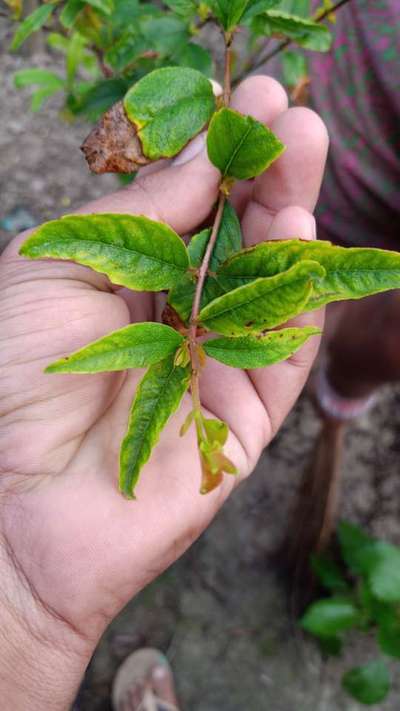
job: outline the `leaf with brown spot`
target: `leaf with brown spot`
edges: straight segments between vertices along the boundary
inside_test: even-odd
[[[97,174],[110,173],[123,173],[127,174],[135,172],[152,161],[143,155],[141,143],[137,135],[136,129],[127,116],[121,100],[109,109],[88,136],[81,147],[91,171]]]

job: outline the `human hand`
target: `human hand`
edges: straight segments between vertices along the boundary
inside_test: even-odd
[[[28,696],[22,682],[19,691],[4,692],[10,709],[62,709],[68,705],[98,638],[113,617],[129,599],[170,564],[201,534],[232,490],[237,480],[230,476],[218,490],[204,497],[199,495],[200,469],[194,435],[179,439],[179,428],[191,408],[189,398],[167,426],[137,488],[137,502],[125,501],[117,490],[118,454],[135,388],[142,374],[136,371],[86,376],[45,375],[42,370],[49,363],[132,321],[154,320],[158,302],[150,295],[128,293],[110,285],[106,278],[76,264],[47,261],[30,263],[17,255],[25,234],[10,244],[0,259],[0,329],[2,341],[0,356],[0,455],[1,491],[0,554],[1,568],[0,619],[25,648],[26,667],[41,675],[43,689],[37,700]],[[266,239],[315,236],[315,224],[311,214],[318,195],[327,149],[327,135],[321,120],[308,109],[289,109],[283,89],[273,79],[254,77],[245,81],[237,91],[232,104],[239,110],[267,123],[287,146],[287,152],[263,176],[250,183],[238,185],[233,197],[241,214],[246,244]],[[249,474],[300,393],[316,353],[318,339],[313,339],[291,360],[251,374],[210,362],[200,380],[204,411],[227,422],[231,432],[226,454],[238,465],[242,479]],[[180,235],[193,230],[207,217],[217,197],[219,176],[203,152],[187,162],[161,166],[136,180],[133,186],[85,207],[81,212],[110,212],[140,214],[169,223]],[[8,650],[3,686],[13,678],[13,652]],[[321,314],[313,313],[306,322],[321,325]],[[23,678],[19,661],[18,678]]]

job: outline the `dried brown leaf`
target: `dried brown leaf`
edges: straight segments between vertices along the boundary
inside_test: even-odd
[[[141,143],[135,125],[128,119],[122,102],[118,102],[109,109],[85,140],[81,148],[92,172],[99,174],[112,172],[117,173],[133,173],[152,161],[144,156]]]

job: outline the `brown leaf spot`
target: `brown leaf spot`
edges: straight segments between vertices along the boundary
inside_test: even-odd
[[[187,335],[188,330],[186,326],[178,314],[173,307],[167,304],[164,309],[162,315],[162,322],[167,325],[171,327],[183,335]]]
[[[98,174],[107,173],[134,173],[141,167],[151,162],[143,153],[141,144],[135,125],[129,121],[124,109],[122,102],[118,102],[107,111],[100,121],[87,137],[81,147],[91,171]]]

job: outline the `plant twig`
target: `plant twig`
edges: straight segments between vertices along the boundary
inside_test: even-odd
[[[255,64],[247,68],[246,72],[251,72],[255,71],[263,66],[274,57],[292,44],[292,39],[286,39],[280,43],[272,50],[263,57],[258,60]],[[321,22],[327,18],[330,14],[334,13],[343,6],[350,2],[350,0],[339,0],[330,8],[328,8],[318,15],[313,18],[315,22]],[[241,75],[236,79],[235,84],[242,80],[243,76]]]
[[[200,312],[202,295],[208,272],[210,262],[218,236],[222,220],[225,203],[227,198],[225,192],[221,191],[219,197],[217,209],[210,238],[199,270],[193,303],[188,337],[190,354],[192,366],[191,387],[194,412],[199,412],[201,408],[199,385],[200,366],[197,342],[198,317]],[[225,33],[225,64],[223,98],[224,105],[229,106],[231,95],[231,66],[232,60],[231,47],[234,36],[230,33]]]
[[[93,45],[91,48],[93,52],[97,58],[99,67],[104,77],[108,79],[113,77],[113,71],[105,64],[104,55],[103,51],[99,48]]]

